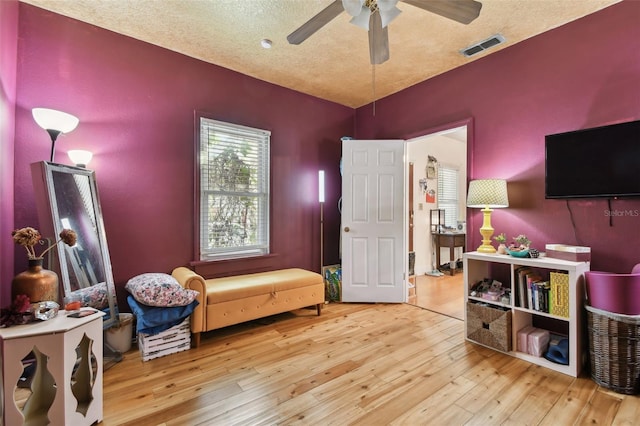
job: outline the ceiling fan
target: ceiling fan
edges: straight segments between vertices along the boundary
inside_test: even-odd
[[[345,10],[352,18],[351,23],[368,30],[370,58],[371,64],[381,64],[389,59],[388,30],[386,26],[402,12],[396,6],[399,0],[334,0],[334,1],[287,37],[288,43],[297,45],[301,43]],[[478,17],[482,6],[480,2],[473,0],[400,0],[411,5],[464,24],[468,24]]]

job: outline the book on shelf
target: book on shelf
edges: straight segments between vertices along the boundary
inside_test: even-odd
[[[550,284],[548,281],[542,281],[542,280],[534,283],[536,297],[535,298],[535,302],[536,302],[534,310],[549,313],[549,309],[550,303],[549,304]]]
[[[527,300],[527,304],[526,308],[528,309],[537,310],[536,307],[538,305],[537,296],[537,289],[535,284],[542,279],[537,273],[533,272],[526,273],[527,293],[528,296]]]
[[[551,311],[552,303],[551,299],[552,286],[549,280],[545,280],[538,272],[534,271],[527,267],[520,267],[515,271],[518,306],[527,309],[548,313]]]
[[[527,300],[527,293],[526,274],[530,272],[530,268],[526,267],[521,267],[516,270],[517,284],[517,288],[518,306],[525,308],[528,307]]]

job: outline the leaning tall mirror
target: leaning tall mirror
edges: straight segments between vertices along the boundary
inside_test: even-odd
[[[105,329],[117,324],[118,314],[113,277],[94,171],[82,168],[63,165],[44,161],[31,164],[31,169],[39,217],[40,226],[47,235],[57,236],[64,229],[73,229],[77,234],[77,244],[72,247],[62,244],[57,244],[57,259],[49,267],[59,273],[64,295],[78,295],[84,304],[105,311],[104,324]]]

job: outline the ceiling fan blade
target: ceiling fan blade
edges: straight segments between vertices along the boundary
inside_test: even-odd
[[[447,18],[454,20],[463,24],[468,24],[474,20],[479,16],[482,5],[482,3],[474,0],[401,0],[411,5]]]
[[[368,31],[369,38],[370,60],[371,64],[381,64],[389,59],[388,28],[387,26],[383,28],[381,18],[379,12],[377,11],[370,14],[369,33]]]
[[[301,43],[337,16],[344,11],[342,0],[336,0],[329,5],[296,30],[286,37],[289,43],[297,45]]]

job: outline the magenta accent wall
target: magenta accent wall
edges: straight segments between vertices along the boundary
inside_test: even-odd
[[[640,1],[624,1],[599,12],[520,43],[376,102],[376,115],[372,115],[371,105],[357,109],[356,136],[361,139],[417,136],[432,128],[470,117],[474,124],[473,144],[470,148],[469,179],[497,177],[508,179],[510,208],[494,211],[492,220],[496,233],[505,232],[509,237],[524,233],[530,237],[534,247],[543,248],[547,242],[584,245],[592,248],[592,269],[629,273],[633,265],[640,262],[640,200],[613,200],[610,209],[622,215],[613,218],[610,227],[607,202],[603,200],[544,200],[544,135],[640,119]],[[480,245],[479,229],[482,219],[480,212],[468,209],[469,251]]]
[[[193,260],[193,111],[207,111],[221,120],[272,130],[272,257],[251,261],[218,263],[207,270],[211,275],[294,266],[319,270],[319,210],[316,194],[318,168],[327,171],[327,202],[325,206],[325,264],[338,262],[339,216],[336,207],[341,185],[338,167],[341,136],[352,135],[362,139],[412,137],[465,119],[473,123],[469,178],[501,177],[509,179],[511,207],[494,213],[493,222],[497,232],[528,234],[538,248],[551,241],[592,246],[594,270],[628,271],[639,260],[638,217],[625,215],[608,220],[605,201],[561,201],[544,199],[544,135],[640,118],[640,25],[640,2],[625,1],[600,12],[508,48],[376,102],[376,115],[368,105],[356,111],[258,80],[24,4],[2,2],[2,14],[19,7],[18,39],[1,40],[1,48],[17,49],[17,102],[11,101],[11,91],[2,94],[3,119],[11,120],[15,104],[15,195],[13,227],[38,224],[28,164],[49,158],[49,136],[34,124],[29,109],[38,106],[54,107],[78,115],[81,123],[75,131],[59,139],[56,161],[67,163],[66,150],[80,148],[95,152],[91,166],[97,173],[115,278],[123,304],[122,286],[130,277],[143,272],[169,272],[174,266],[187,264]],[[480,213],[469,212],[470,250],[479,244]],[[612,210],[624,212],[640,210],[638,199],[613,201]],[[6,227],[12,217],[3,195],[0,223]],[[26,259],[22,253],[15,258],[14,272],[25,268]],[[16,23],[11,11],[0,23],[3,29]],[[3,90],[12,68],[2,63]],[[1,137],[12,135],[3,122]],[[9,246],[2,240],[3,263]]]
[[[70,164],[65,152],[71,149],[87,149],[95,152],[90,167],[96,171],[110,253],[121,305],[125,293],[121,288],[130,277],[145,272],[170,272],[173,268],[193,261],[194,236],[194,111],[204,111],[221,120],[271,131],[271,244],[273,256],[266,259],[222,262],[207,270],[211,275],[291,267],[320,270],[319,236],[320,228],[317,194],[317,170],[326,169],[328,199],[325,208],[325,260],[334,263],[338,261],[339,219],[336,207],[341,185],[338,164],[341,149],[340,137],[352,133],[355,110],[274,85],[164,49],[21,3],[19,24],[18,107],[16,113],[15,172],[15,226],[33,225],[38,222],[28,164],[49,158],[49,136],[35,124],[30,113],[31,108],[41,106],[56,108],[76,115],[81,120],[77,129],[59,139],[55,161]],[[16,270],[23,270],[27,259],[16,257]]]
[[[4,307],[10,303],[10,282],[14,275],[14,245],[10,235],[14,225],[13,205],[14,201],[14,146],[15,122],[17,49],[18,37],[18,2],[14,0],[0,1],[0,198],[1,202],[0,207],[0,307]]]

